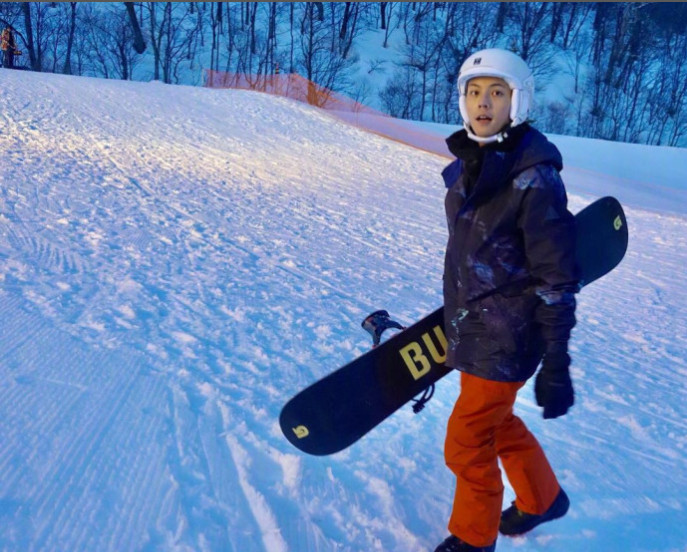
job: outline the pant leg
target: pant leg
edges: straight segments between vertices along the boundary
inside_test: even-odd
[[[522,511],[533,514],[542,514],[551,506],[559,492],[560,486],[552,469],[538,441],[521,420],[511,412],[502,425],[498,427],[495,434],[496,440],[496,449],[503,468],[516,494],[516,506]]]
[[[517,391],[524,383],[496,382],[461,373],[461,392],[448,423],[445,451],[446,464],[456,476],[456,487],[453,509],[448,528],[451,533],[469,544],[479,547],[491,545],[497,538],[503,499],[503,485],[499,468],[495,434],[499,426],[511,415]]]

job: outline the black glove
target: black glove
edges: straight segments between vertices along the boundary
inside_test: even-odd
[[[542,362],[542,367],[536,377],[535,382],[535,396],[537,404],[544,408],[543,413],[544,419],[556,418],[565,414],[574,403],[574,392],[569,372],[570,358],[566,352],[546,353]]]

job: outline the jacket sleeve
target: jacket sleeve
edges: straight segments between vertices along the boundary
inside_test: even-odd
[[[575,259],[576,239],[575,218],[567,209],[567,197],[563,183],[557,170],[553,166],[539,165],[527,176],[519,219],[519,226],[522,231],[529,270],[534,280],[535,290],[540,299],[535,312],[535,322],[540,325],[545,342],[545,353],[566,352],[571,331],[575,324],[575,294],[578,290],[578,272]]]

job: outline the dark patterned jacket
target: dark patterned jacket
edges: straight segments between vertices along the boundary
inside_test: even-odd
[[[540,132],[525,124],[512,129],[508,138],[502,143],[490,144],[481,148],[461,130],[447,139],[448,148],[458,158],[442,172],[447,189],[445,203],[449,235],[446,252],[444,278],[445,329],[448,342],[447,365],[486,379],[500,381],[524,381],[532,376],[545,351],[566,351],[571,330],[575,324],[575,293],[578,289],[575,259],[575,221],[567,206],[567,196],[559,172],[563,168],[560,152]]]

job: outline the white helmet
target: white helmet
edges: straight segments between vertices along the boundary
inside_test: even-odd
[[[462,65],[460,69],[457,84],[459,92],[459,108],[469,137],[476,141],[485,143],[503,140],[503,136],[499,134],[485,138],[475,136],[470,126],[466,105],[466,96],[467,84],[470,79],[477,77],[495,77],[503,79],[508,85],[512,91],[510,116],[512,128],[526,121],[533,100],[534,90],[534,80],[533,75],[526,62],[517,55],[509,51],[501,49],[485,49],[472,54]]]

